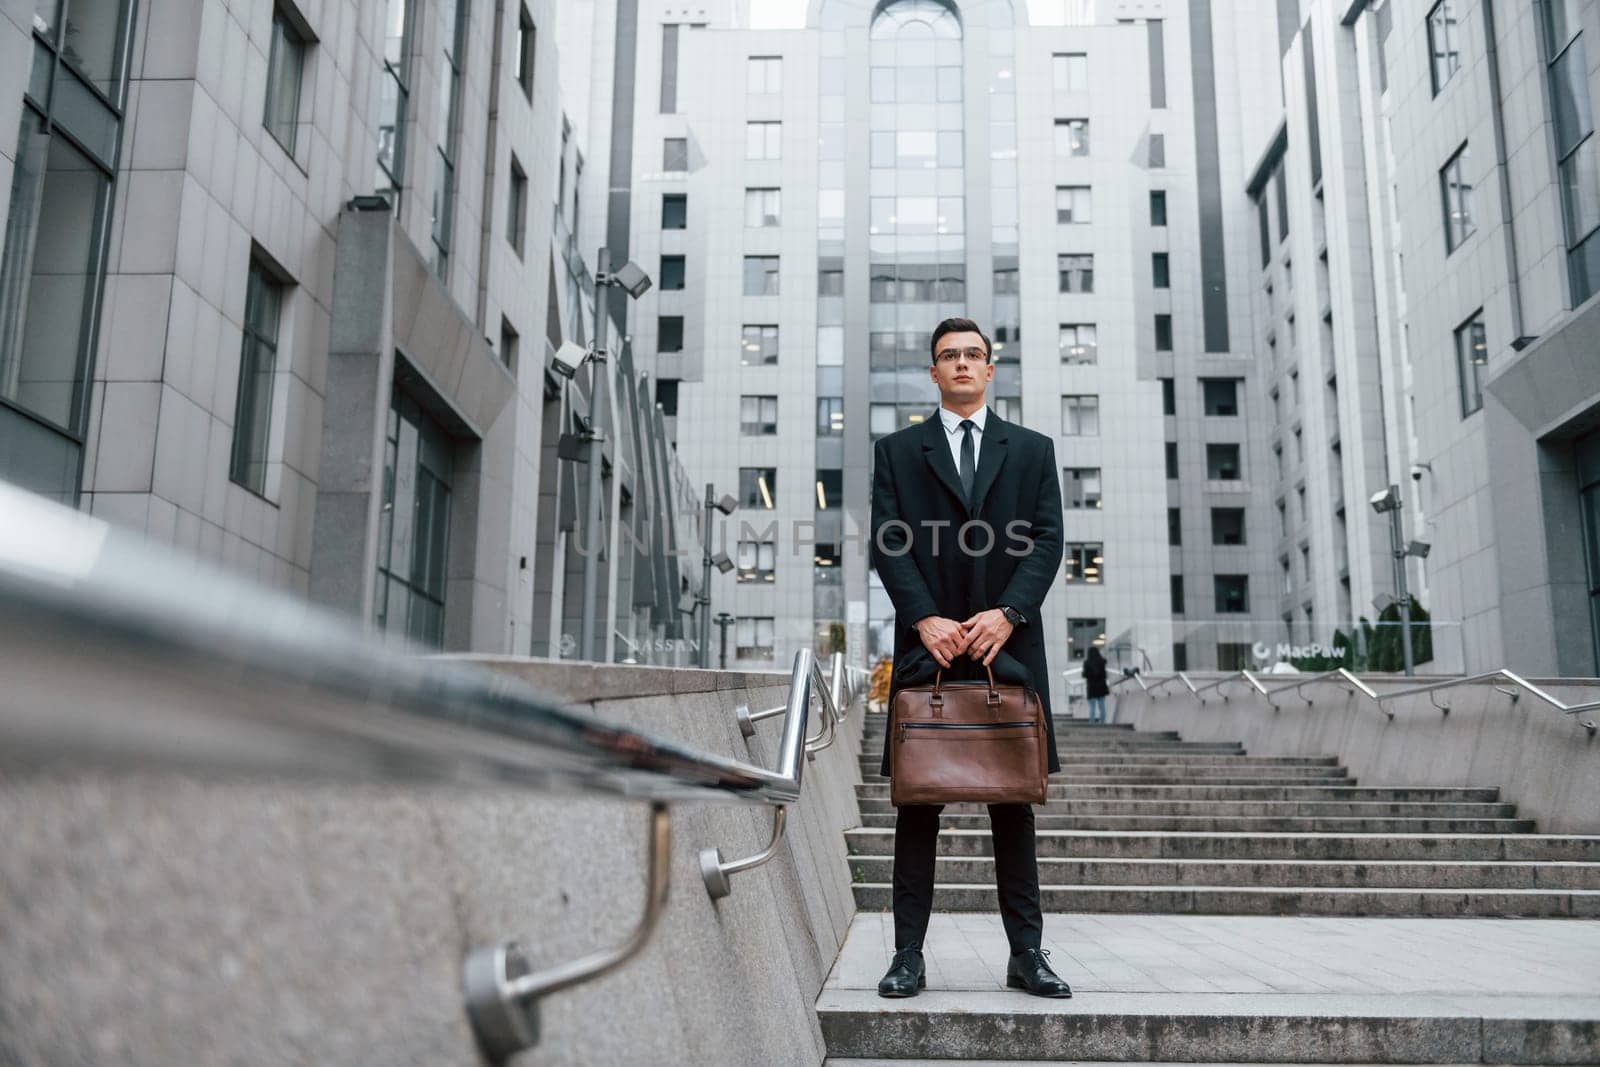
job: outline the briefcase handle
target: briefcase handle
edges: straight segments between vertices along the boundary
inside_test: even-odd
[[[941,691],[942,679],[942,668],[936,671],[933,688],[929,699],[935,715],[940,715],[943,704],[943,696]],[[990,666],[986,663],[984,667],[987,677],[987,687],[986,704],[991,707],[997,707],[1001,702],[1001,698],[996,688],[995,680]]]

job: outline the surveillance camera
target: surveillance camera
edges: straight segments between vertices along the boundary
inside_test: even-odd
[[[1413,464],[1410,469],[1410,475],[1412,480],[1420,482],[1424,473],[1421,467]]]

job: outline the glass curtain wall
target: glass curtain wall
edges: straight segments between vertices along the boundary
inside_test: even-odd
[[[0,477],[71,505],[77,501],[94,348],[100,308],[106,239],[125,102],[125,71],[132,0],[35,0],[32,67],[25,90],[3,251],[0,255]]]
[[[379,632],[437,648],[443,645],[453,461],[453,444],[446,431],[407,395],[397,389],[393,392],[386,437],[383,504],[380,518],[375,619]]]

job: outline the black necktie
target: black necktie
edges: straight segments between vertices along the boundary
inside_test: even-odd
[[[965,418],[959,425],[963,432],[963,437],[960,450],[960,461],[959,474],[964,492],[970,506],[975,477],[975,446],[973,438],[974,422]]]

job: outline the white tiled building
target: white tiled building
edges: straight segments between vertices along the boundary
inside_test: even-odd
[[[741,503],[726,523],[726,550],[739,566],[714,580],[714,607],[737,615],[741,663],[785,662],[797,647],[885,652],[892,607],[865,563],[871,441],[933,410],[928,334],[941,317],[968,314],[990,329],[999,362],[990,398],[1001,415],[1055,436],[1063,481],[1069,563],[1043,620],[1062,668],[1102,637],[1123,662],[1213,664],[1219,640],[1249,646],[1272,575],[1266,554],[1267,462],[1248,295],[1252,205],[1238,193],[1271,120],[1257,102],[1277,90],[1266,4],[1226,5],[1226,11],[1173,3],[1067,3],[1051,25],[1030,25],[1022,3],[832,0],[812,5],[805,29],[749,30],[741,7],[660,2],[640,4],[632,140],[632,255],[682,288],[661,287],[636,305],[635,344],[653,357],[683,462]],[[1225,511],[1219,529],[1248,531],[1244,545],[1213,547],[1213,508]]]
[[[1291,470],[1278,489],[1291,503],[1290,557],[1297,538],[1310,543],[1313,581],[1306,585],[1295,559],[1285,611],[1313,606],[1318,618],[1371,615],[1370,597],[1394,591],[1387,516],[1373,515],[1366,499],[1392,482],[1400,487],[1406,536],[1432,545],[1426,559],[1408,558],[1410,588],[1433,616],[1434,670],[1509,667],[1527,674],[1593,675],[1597,671],[1595,599],[1599,542],[1600,364],[1595,303],[1600,192],[1592,114],[1596,75],[1585,51],[1600,32],[1600,5],[1572,0],[1519,4],[1450,0],[1429,4],[1312,2],[1280,12],[1286,117],[1253,180],[1272,230],[1254,276],[1259,331],[1282,335],[1289,287],[1298,321],[1311,323],[1292,351],[1281,344],[1273,382],[1286,393],[1279,441],[1300,426],[1308,455],[1303,474]],[[1303,476],[1316,502],[1332,439],[1341,440],[1348,525],[1331,526],[1314,508],[1308,524],[1293,512],[1294,487]],[[1304,390],[1299,408],[1287,403],[1287,376],[1298,367]],[[1342,590],[1324,576],[1348,574]],[[1285,205],[1289,234],[1277,237]],[[1337,373],[1337,400],[1324,381]],[[1277,194],[1280,160],[1286,193]]]
[[[452,649],[560,654],[582,611],[568,574],[583,570],[569,537],[583,488],[574,463],[556,460],[558,438],[587,407],[587,369],[569,386],[546,369],[553,346],[593,334],[593,281],[575,242],[579,158],[559,101],[554,0],[279,0],[255,3],[172,0],[7,0],[0,14],[0,223],[0,476],[393,631]],[[607,365],[619,377],[605,491],[628,506],[608,506],[603,589],[613,593],[598,609],[605,656],[623,658],[622,638],[676,634],[680,577],[663,552],[678,535],[687,478],[661,447],[661,422],[621,374],[629,354],[622,345]],[[641,533],[658,517],[674,527],[649,550],[618,552],[619,519]]]

